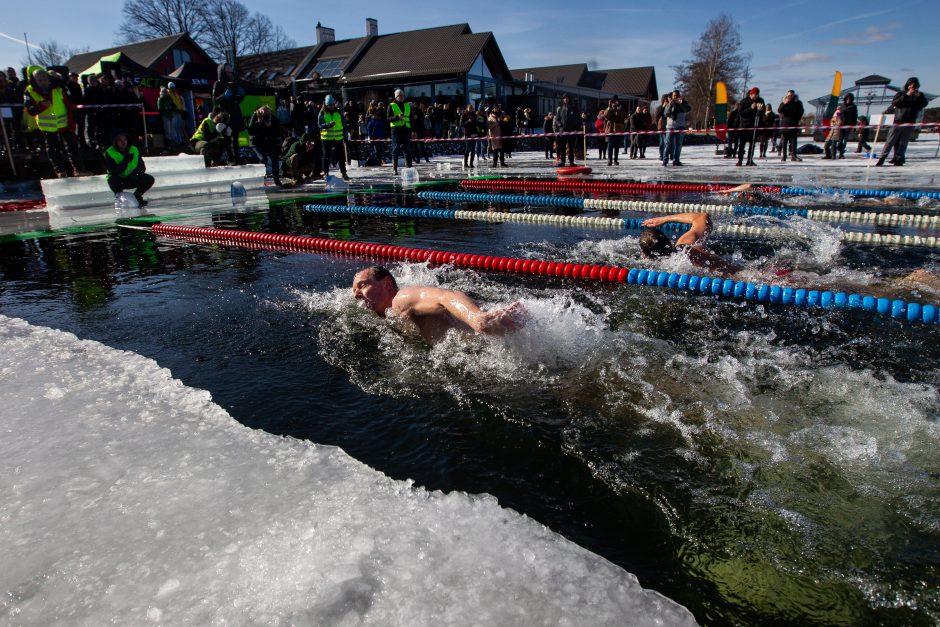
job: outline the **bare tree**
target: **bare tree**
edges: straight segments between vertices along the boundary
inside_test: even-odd
[[[77,48],[70,48],[55,40],[51,40],[39,43],[37,48],[32,49],[29,56],[21,59],[20,63],[24,66],[33,64],[45,67],[60,65],[64,65],[67,60],[73,56],[91,50],[88,46]]]
[[[206,30],[206,21],[203,10],[203,3],[193,0],[125,0],[122,10],[124,19],[117,34],[118,40],[125,43],[173,35],[179,33],[186,32],[197,41]]]
[[[718,18],[711,20],[697,42],[693,45],[690,58],[673,67],[677,84],[686,95],[693,106],[690,119],[693,125],[701,127],[709,124],[714,94],[715,81],[724,81],[730,94],[738,93],[741,87],[740,80],[749,65],[751,54],[742,52],[740,34],[737,26],[729,15],[722,14]]]

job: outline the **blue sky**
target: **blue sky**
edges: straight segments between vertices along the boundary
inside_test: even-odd
[[[940,4],[933,0],[915,0],[886,3],[869,0],[824,4],[816,0],[706,3],[683,0],[635,5],[609,1],[578,2],[547,0],[403,3],[366,1],[335,3],[337,9],[307,0],[241,0],[251,10],[265,13],[301,45],[313,44],[317,20],[336,30],[337,39],[364,35],[366,16],[378,19],[380,34],[468,21],[474,32],[493,31],[510,68],[584,62],[598,69],[654,65],[660,93],[671,88],[674,76],[671,66],[688,57],[691,45],[722,6],[740,26],[744,51],[752,52],[753,81],[771,101],[778,101],[786,89],[794,87],[805,101],[829,93],[835,69],[845,74],[844,87],[865,74],[882,74],[900,86],[908,76],[918,75],[925,91],[940,94],[940,45],[936,41]],[[123,3],[118,0],[87,2],[48,0],[50,20],[37,19],[37,13],[20,4],[20,11],[5,11],[0,33],[22,40],[24,30],[32,44],[52,39],[74,48],[88,45],[93,50],[114,45]],[[26,47],[0,35],[0,65],[18,67]]]

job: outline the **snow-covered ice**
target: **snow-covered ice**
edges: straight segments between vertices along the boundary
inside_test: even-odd
[[[0,622],[12,624],[208,624],[439,625],[444,624],[539,625],[667,625],[695,623],[686,609],[641,586],[631,574],[568,541],[529,518],[500,507],[492,496],[433,492],[385,476],[352,459],[341,450],[249,429],[236,422],[203,391],[186,387],[151,359],[0,315],[0,556]]]

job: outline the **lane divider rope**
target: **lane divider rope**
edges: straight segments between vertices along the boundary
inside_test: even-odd
[[[871,223],[876,225],[905,226],[920,228],[940,228],[940,215],[884,213],[867,211],[811,209],[802,208],[741,206],[697,203],[684,203],[586,198],[487,194],[460,192],[419,192],[418,197],[422,199],[455,202],[472,202],[588,209],[665,213],[702,212],[743,216],[766,216],[784,219],[794,216],[803,217],[814,221]]]
[[[498,223],[506,222],[607,229],[628,230],[641,230],[643,218],[613,218],[589,216],[572,216],[547,214],[473,211],[423,208],[307,204],[302,207],[307,213],[342,213],[396,217],[469,220]],[[842,231],[840,235],[843,242],[871,245],[898,246],[918,246],[940,248],[940,236],[921,236]],[[802,237],[806,236],[789,229],[778,227],[767,227],[752,225],[719,225],[712,230],[714,234],[724,236],[768,239]],[[686,224],[669,223],[659,228],[676,233],[682,233],[690,227]]]
[[[528,180],[510,179],[488,180],[474,178],[461,181],[461,187],[468,189],[541,190],[554,190],[598,192],[712,192],[729,189],[735,186],[731,184],[696,184],[608,182],[589,180]],[[910,199],[917,199],[923,197],[940,199],[940,191],[907,191],[876,189],[804,188],[798,187],[764,186],[755,186],[757,190],[768,193],[778,193],[794,195],[849,194],[855,197],[878,197],[899,196]]]
[[[579,279],[601,282],[616,282],[642,286],[666,288],[745,301],[785,305],[803,308],[846,309],[861,309],[898,319],[933,324],[938,323],[938,308],[934,305],[864,295],[778,286],[711,277],[635,268],[583,264],[470,254],[302,236],[176,225],[156,224],[151,229],[155,235],[215,243],[271,247],[278,250],[298,250],[360,256],[439,265],[446,264],[472,269]]]

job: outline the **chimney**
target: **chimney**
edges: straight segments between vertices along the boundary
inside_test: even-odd
[[[323,43],[335,41],[335,31],[331,28],[323,27],[319,21],[316,26],[316,42],[318,46]]]
[[[376,19],[372,18],[366,18],[366,37],[374,36],[378,36],[378,23]]]

